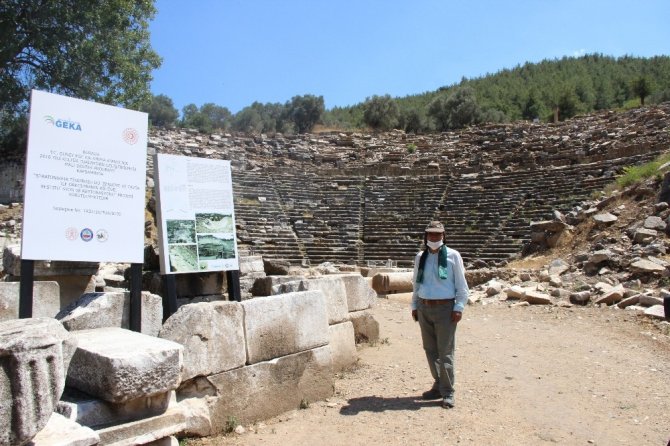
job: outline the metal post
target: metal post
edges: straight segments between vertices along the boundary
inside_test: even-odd
[[[229,300],[234,301],[241,302],[241,294],[239,276],[239,270],[230,270],[226,271],[227,285]]]
[[[176,279],[174,274],[165,274],[165,283],[166,293],[163,299],[163,322],[165,322],[170,316],[176,312],[177,308],[176,295]]]
[[[130,303],[129,326],[130,330],[137,332],[141,332],[142,303],[141,300],[142,276],[142,271],[143,263],[132,263],[130,267]]]
[[[19,317],[20,319],[32,317],[33,302],[34,268],[34,260],[29,260],[21,259],[21,266],[19,302]]]

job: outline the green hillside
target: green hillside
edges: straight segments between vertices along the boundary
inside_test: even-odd
[[[617,109],[670,100],[670,56],[646,58],[628,56],[616,58],[599,54],[590,54],[578,58],[570,57],[525,64],[474,79],[462,79],[460,83],[443,87],[436,91],[396,98],[374,96],[355,106],[327,110],[322,119],[326,127],[351,129],[370,128],[384,130],[399,128],[408,131],[424,132],[456,129],[467,125],[489,122],[508,122],[522,119],[547,121],[566,119],[576,115],[606,109]]]

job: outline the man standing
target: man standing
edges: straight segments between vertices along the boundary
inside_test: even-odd
[[[418,253],[415,259],[413,280],[414,288],[411,307],[413,319],[419,322],[423,345],[434,382],[431,389],[423,393],[423,399],[442,399],[442,406],[446,408],[454,408],[454,369],[455,335],[457,324],[461,320],[463,310],[468,298],[469,290],[465,277],[463,261],[459,252],[445,246],[445,232],[443,224],[438,221],[431,221],[425,229],[424,240],[426,250]]]

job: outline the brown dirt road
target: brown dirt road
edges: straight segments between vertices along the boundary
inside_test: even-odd
[[[392,445],[666,445],[670,437],[670,338],[655,326],[628,311],[595,308],[511,307],[503,303],[468,306],[457,333],[456,379],[457,384],[455,409],[443,409],[435,402],[421,401],[418,396],[432,383],[420,342],[419,328],[411,319],[407,303],[381,299],[373,312],[380,324],[382,342],[359,348],[360,361],[357,368],[335,378],[335,397],[245,428],[245,433],[188,441],[188,445],[371,445],[375,444]]]

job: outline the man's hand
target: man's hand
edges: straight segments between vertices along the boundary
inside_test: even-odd
[[[413,310],[411,311],[412,317],[412,318],[415,322],[419,320],[418,319],[417,310]]]
[[[462,312],[456,311],[452,311],[451,316],[451,318],[452,322],[457,323],[462,319]]]

